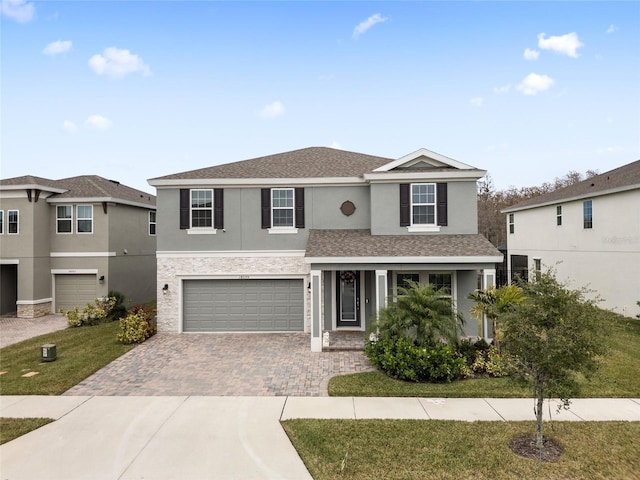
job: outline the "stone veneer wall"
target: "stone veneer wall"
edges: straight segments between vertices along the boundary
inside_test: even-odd
[[[180,283],[182,279],[217,277],[237,278],[241,276],[280,278],[285,278],[289,276],[304,276],[304,286],[310,281],[310,266],[304,262],[304,257],[300,256],[270,257],[245,257],[195,256],[191,257],[183,256],[177,257],[159,256],[157,260],[157,324],[159,332],[175,333],[180,331],[181,306],[180,301]],[[305,317],[304,326],[305,332],[310,332],[310,294],[305,287]],[[169,285],[167,293],[163,294],[163,288],[165,284]]]
[[[52,302],[42,302],[44,303],[30,304],[17,304],[17,318],[36,318],[48,315],[52,313]]]

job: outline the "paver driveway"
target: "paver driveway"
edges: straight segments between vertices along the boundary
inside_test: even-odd
[[[371,364],[361,351],[339,351],[316,353],[311,352],[309,334],[302,333],[270,334],[158,334],[140,345],[66,392],[65,395],[192,395],[215,396],[326,396],[329,378],[336,375],[371,370]]]

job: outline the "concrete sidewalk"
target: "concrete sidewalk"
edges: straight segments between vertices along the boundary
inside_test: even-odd
[[[151,478],[159,480],[180,478],[271,479],[311,479],[309,474],[278,422],[292,418],[389,419],[447,419],[469,421],[533,420],[533,399],[458,399],[340,397],[210,397],[188,396],[121,397],[113,396],[0,396],[0,417],[49,417],[56,421],[0,447],[1,479],[128,479]],[[556,412],[556,401],[545,405],[545,417],[560,421],[603,420],[640,421],[640,399],[575,399],[569,411]]]

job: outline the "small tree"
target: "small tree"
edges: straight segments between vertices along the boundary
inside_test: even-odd
[[[381,337],[390,339],[403,338],[411,340],[417,346],[435,346],[442,340],[453,346],[457,344],[459,335],[462,331],[463,317],[454,310],[450,293],[444,290],[437,290],[431,285],[420,284],[410,281],[407,287],[399,287],[397,296],[394,301],[380,311],[375,325]]]
[[[585,290],[570,290],[556,280],[552,272],[548,271],[541,274],[539,279],[532,283],[522,283],[525,300],[499,316],[503,329],[503,348],[515,357],[517,373],[531,386],[536,403],[535,410],[537,423],[536,444],[541,455],[543,447],[543,425],[542,418],[544,398],[556,397],[566,399],[574,395],[578,390],[576,374],[581,373],[587,376],[595,371],[598,365],[598,357],[605,352],[601,327],[601,311],[596,308],[593,301],[585,300]]]

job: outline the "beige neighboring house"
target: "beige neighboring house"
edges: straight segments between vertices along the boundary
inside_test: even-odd
[[[515,205],[505,210],[507,222],[508,265],[512,275],[520,273],[525,275],[551,267],[556,270],[558,280],[568,282],[570,288],[586,287],[603,300],[600,306],[627,316],[634,316],[640,312],[636,302],[640,300],[640,160],[572,185]]]
[[[53,180],[31,176],[23,176],[0,180],[0,315],[15,314],[22,318],[33,318],[62,310],[68,310],[77,305],[81,307],[112,290],[121,291],[129,302],[138,303],[155,299],[156,251],[156,217],[155,196],[98,176],[80,176],[58,180]]]

